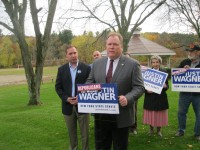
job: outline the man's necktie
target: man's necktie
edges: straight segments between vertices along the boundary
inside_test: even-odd
[[[106,76],[106,83],[110,83],[112,78],[113,65],[113,61],[115,60],[110,60],[109,68]]]

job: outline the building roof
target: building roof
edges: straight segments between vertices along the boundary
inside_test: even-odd
[[[167,56],[171,55],[175,55],[177,54],[173,51],[165,47],[158,44],[147,39],[143,37],[138,34],[135,34],[130,40],[128,45],[128,49],[127,52],[132,55],[169,55]]]

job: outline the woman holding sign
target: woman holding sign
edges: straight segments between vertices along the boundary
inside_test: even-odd
[[[158,128],[157,129],[157,134],[162,138],[161,127],[169,125],[168,124],[168,108],[169,108],[167,95],[166,92],[167,91],[169,87],[168,85],[168,81],[166,80],[162,90],[161,94],[158,94],[151,91],[145,90],[145,95],[143,109],[144,107],[143,123],[146,124],[150,125],[150,129],[149,134],[152,135],[154,134],[154,127]],[[164,69],[160,68],[160,66],[162,62],[162,60],[160,56],[152,56],[150,60],[152,68],[153,69],[164,72],[166,72]]]

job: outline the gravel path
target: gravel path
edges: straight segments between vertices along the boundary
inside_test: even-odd
[[[0,78],[0,86],[5,85],[18,84],[22,83],[26,83],[26,80],[25,75],[1,75]]]
[[[25,75],[0,75],[0,86],[6,85],[19,84],[26,84],[27,81],[26,80]],[[49,76],[44,76],[46,77],[43,77],[44,82],[46,80],[52,80],[53,83],[53,80],[51,76],[47,77]]]

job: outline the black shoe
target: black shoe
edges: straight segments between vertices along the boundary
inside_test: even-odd
[[[137,133],[136,129],[132,129],[131,127],[130,132],[131,134],[132,132],[135,136]]]
[[[175,135],[177,137],[179,137],[184,136],[184,132],[182,132],[178,131]]]

